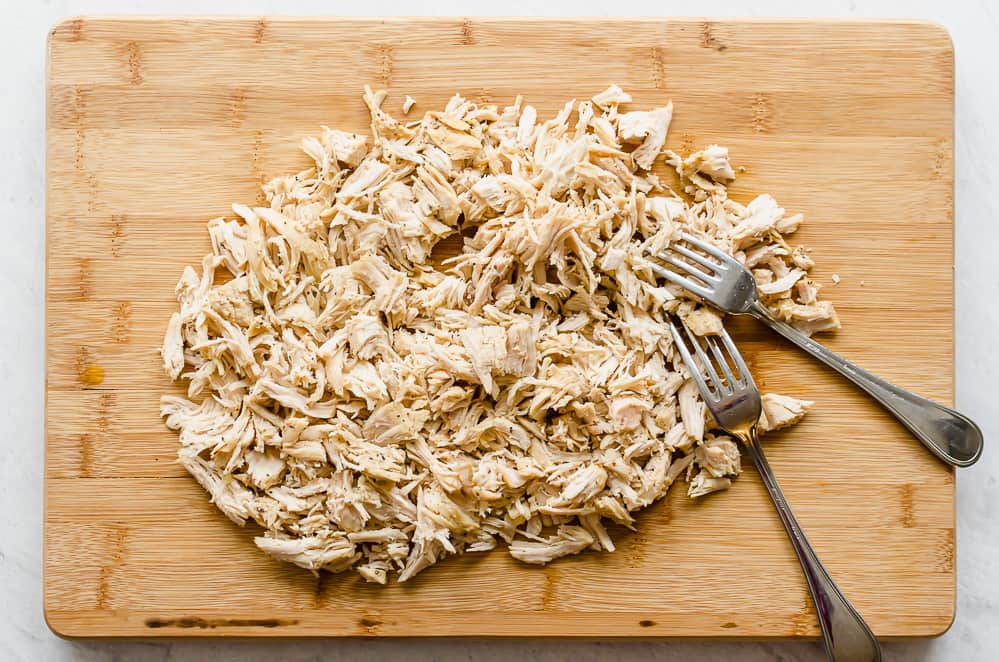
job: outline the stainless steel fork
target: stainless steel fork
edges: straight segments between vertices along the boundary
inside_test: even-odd
[[[746,365],[727,332],[699,339],[681,322],[684,333],[671,320],[671,331],[677,347],[708,408],[721,428],[741,441],[750,455],[775,506],[800,563],[816,608],[827,656],[836,662],[862,662],[881,661],[880,646],[870,629],[839,589],[824,567],[802,531],[784,495],[758,442],[757,427],[762,411],[760,394]],[[702,342],[708,346],[711,357],[702,346]]]
[[[667,252],[655,255],[678,271],[669,270],[649,260],[649,266],[660,276],[682,287],[723,311],[732,314],[748,314],[762,321],[775,331],[851,381],[871,396],[891,413],[940,459],[955,466],[966,467],[976,463],[982,451],[983,437],[980,428],[966,416],[952,409],[892,384],[845,359],[772,315],[761,303],[752,273],[743,265],[726,253],[688,233],[682,233],[682,242],[671,244]]]

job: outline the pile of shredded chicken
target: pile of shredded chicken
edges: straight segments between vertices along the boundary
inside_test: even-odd
[[[728,198],[725,186],[735,178],[727,149],[714,145],[685,157],[664,149],[673,106],[625,111],[631,96],[613,85],[587,102],[570,102],[548,121],[520,99],[502,110],[454,96],[443,110],[404,124],[382,109],[385,93],[365,91],[372,121],[370,137],[327,128],[302,144],[315,167],[265,184],[267,207],[233,206],[234,216],[208,223],[212,246],[199,274],[187,266],[176,289],[180,309],[169,322],[161,354],[168,375],[189,380],[187,397],[164,396],[160,407],[169,427],[180,432],[180,462],[207,490],[216,506],[238,525],[252,519],[266,530],[255,543],[272,556],[315,571],[355,569],[368,581],[406,580],[449,554],[490,550],[502,539],[513,557],[536,565],[587,549],[614,550],[605,523],[633,527],[632,513],[662,498],[680,476],[694,498],[725,488],[741,468],[735,440],[708,432],[705,407],[671,341],[666,314],[676,312],[699,334],[718,332],[723,320],[675,286],[656,280],[647,260],[686,230],[706,238],[753,269],[765,303],[781,318],[809,332],[838,327],[835,311],[807,275],[813,260],[782,237],[797,230],[801,215],[789,215],[766,193],[744,205]],[[811,403],[768,393],[761,429],[770,430],[797,422]],[[670,188],[651,170],[661,154],[680,177]],[[452,257],[440,261],[440,241],[454,236]]]

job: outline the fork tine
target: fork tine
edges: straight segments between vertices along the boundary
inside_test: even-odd
[[[671,243],[667,250],[674,251],[710,270],[713,274],[725,267],[718,263],[708,259],[708,258],[680,243]]]
[[[717,338],[709,335],[706,339],[706,343],[710,349],[723,373],[727,381],[726,385],[728,393],[734,393],[735,387],[737,382],[728,362],[724,356],[718,344]]]
[[[705,298],[711,296],[711,290],[700,284],[675,272],[666,269],[652,261],[646,260],[646,263],[652,271],[661,277],[666,279],[700,297]]]
[[[655,255],[660,259],[675,267],[684,271],[688,274],[707,283],[717,282],[720,279],[713,273],[708,273],[692,264],[681,259],[669,253],[664,252]]]
[[[739,383],[744,383],[756,389],[755,383],[746,363],[738,349],[725,329],[723,328],[719,336],[722,340],[740,375]]]
[[[673,338],[683,360],[703,397],[712,395],[712,391],[705,382],[696,362],[687,347],[686,342],[676,325],[675,321],[671,318],[670,323],[670,327]]]
[[[720,378],[712,363],[710,358],[703,348],[699,339],[690,329],[682,319],[680,321],[682,327],[685,332],[691,346],[692,345],[697,356],[700,360],[704,370],[707,373],[709,385],[714,387],[711,391],[721,393],[722,391],[722,383]]]
[[[722,383],[720,378],[710,358],[704,349],[698,337],[681,321],[686,332],[691,344],[694,346],[696,354],[701,361],[708,376],[711,385],[715,386],[714,390],[720,392],[722,391],[721,387]]]
[[[681,239],[702,251],[718,259],[724,264],[726,264],[733,259],[733,258],[714,246],[707,242],[702,240],[691,234],[686,232],[681,232]]]

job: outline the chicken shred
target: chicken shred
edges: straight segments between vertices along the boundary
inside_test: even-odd
[[[162,348],[165,372],[187,382],[187,396],[163,396],[160,411],[180,439],[179,460],[234,523],[256,522],[265,530],[255,541],[265,553],[315,572],[355,569],[370,582],[404,581],[450,554],[491,550],[501,541],[524,563],[541,564],[588,549],[614,551],[607,522],[633,527],[632,513],[664,497],[674,481],[686,477],[693,498],[726,488],[741,470],[738,446],[730,437],[713,435],[704,404],[670,338],[668,313],[677,313],[699,334],[718,334],[724,320],[672,284],[657,281],[646,256],[666,248],[684,230],[703,237],[752,268],[765,303],[777,316],[809,332],[839,327],[835,311],[808,276],[812,258],[784,240],[801,222],[764,193],[744,205],[729,198],[726,187],[735,177],[727,149],[714,145],[684,157],[665,150],[673,104],[622,113],[633,98],[615,84],[587,101],[567,103],[554,117],[545,120],[519,97],[505,109],[454,96],[443,109],[403,124],[381,108],[387,94],[365,89],[371,136],[327,128],[301,144],[314,166],[263,185],[266,205],[232,205],[233,215],[208,223],[212,249],[199,272],[186,267],[175,290],[180,309],[169,319]],[[812,403],[767,393],[761,430],[779,429],[799,421]],[[676,192],[654,170],[661,154],[680,177]],[[437,250],[449,238],[462,245],[442,262]]]

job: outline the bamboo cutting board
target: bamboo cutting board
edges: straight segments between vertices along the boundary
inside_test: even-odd
[[[407,93],[417,99],[416,113],[440,106],[455,92],[505,105],[518,93],[546,113],[616,82],[634,95],[637,108],[674,101],[675,113],[668,145],[683,152],[715,142],[729,147],[741,174],[731,194],[740,201],[764,191],[807,220],[796,240],[814,247],[818,276],[845,323],[827,344],[894,382],[949,403],[953,391],[952,160],[953,53],[945,30],[920,22],[635,20],[156,18],[77,18],[56,25],[49,41],[47,133],[47,366],[44,596],[47,622],[65,636],[213,636],[472,635],[606,637],[814,637],[820,633],[801,572],[756,473],[748,466],[731,490],[694,503],[680,487],[639,517],[637,533],[615,531],[616,554],[584,553],[541,569],[518,564],[502,551],[448,559],[404,585],[368,586],[355,573],[319,577],[267,558],[252,545],[255,530],[230,524],[174,460],[177,442],[158,417],[159,395],[181,391],[163,375],[157,350],[174,303],[173,288],[185,264],[197,265],[209,248],[206,220],[228,213],[232,201],[255,202],[262,181],[306,166],[297,144],[322,124],[365,132],[368,120],[359,95],[365,82],[391,91],[386,107],[396,110]],[[773,465],[809,537],[845,593],[881,638],[940,635],[952,621],[955,599],[953,474],[857,390],[755,324],[739,322],[733,327],[763,388],[818,401],[804,423],[767,441]]]

